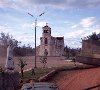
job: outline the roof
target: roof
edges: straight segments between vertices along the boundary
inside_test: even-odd
[[[57,40],[63,40],[64,37],[56,37]]]
[[[52,29],[47,25],[43,27],[43,29],[46,28]]]

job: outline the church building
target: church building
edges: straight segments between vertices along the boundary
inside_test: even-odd
[[[47,25],[43,27],[42,30],[42,37],[40,37],[40,44],[37,48],[37,56],[44,56],[45,52],[47,52],[47,56],[62,56],[64,53],[64,37],[55,37],[51,36],[51,28]]]

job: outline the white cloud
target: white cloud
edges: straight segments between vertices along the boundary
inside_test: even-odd
[[[26,34],[21,35],[18,31],[17,34],[12,28],[7,26],[8,25],[3,25],[5,26],[0,26],[0,34],[2,32],[6,34],[8,33],[12,36],[14,36],[12,37],[19,41],[23,42],[24,45],[25,43],[28,44],[28,40],[31,42],[32,39],[34,39],[34,37],[29,35],[24,35]]]
[[[25,35],[27,34],[22,34],[17,37],[15,38],[19,41],[21,41],[21,45],[26,44],[24,45],[30,44],[33,48],[35,44],[34,45],[35,41],[35,39],[34,35],[30,34],[32,35],[27,35],[29,34]],[[36,41],[37,47],[40,43],[40,39],[37,35]]]
[[[45,26],[47,22],[39,22],[41,21],[37,22],[37,26],[40,27],[41,27]]]
[[[96,18],[92,17],[93,18],[88,18],[82,19],[84,23],[83,24],[83,28],[80,23],[77,23],[76,25],[76,23],[71,26],[71,31],[66,33],[63,33],[65,40],[66,46],[67,44],[70,48],[70,46],[74,48],[75,48],[79,47],[79,49],[82,45],[81,41],[82,43],[81,38],[87,37],[86,36],[90,35],[94,32],[98,33],[96,34],[100,33],[100,26],[98,23],[97,25],[95,24],[96,20]],[[92,26],[94,27],[91,27]]]
[[[24,4],[20,5],[21,3],[18,2],[20,1],[17,2],[13,0],[0,0],[0,8],[6,8],[19,9],[19,8],[22,9],[20,7]]]
[[[82,19],[80,23],[83,27],[90,27],[96,23],[96,18],[94,17],[89,17]]]
[[[28,35],[22,34],[24,35],[19,35],[21,36],[17,37],[17,40],[25,42],[28,42],[29,40],[33,41],[34,37],[33,35]]]
[[[100,28],[99,29],[95,29],[92,31],[98,33],[96,34],[100,33]]]
[[[31,23],[24,23],[23,25],[22,23],[22,28],[32,28],[33,26],[33,24]]]
[[[66,39],[67,38],[75,38],[79,37],[86,32],[83,30],[75,30],[77,31],[72,31],[67,33],[64,35]]]
[[[0,33],[3,32],[6,34],[8,33],[14,37],[12,38],[16,38],[15,39],[22,42],[21,45],[26,44],[24,45],[30,44],[33,48],[34,46],[34,34],[32,33],[30,33],[26,31],[23,33],[23,31],[17,31],[19,32],[14,31],[14,29],[10,27],[9,27],[6,25],[2,26],[4,25],[0,25]],[[40,38],[39,40],[40,35],[37,35],[37,45],[41,44],[40,43]],[[31,27],[30,24],[26,25],[28,24],[23,25],[26,26],[23,28],[27,27],[29,27],[27,28]],[[39,26],[42,26],[42,23],[40,22]],[[28,25],[29,25],[29,26],[28,26]]]
[[[5,27],[4,26],[0,26],[0,32],[7,31]]]
[[[89,17],[82,19],[81,22],[80,22],[76,24],[76,23],[71,26],[71,32],[67,32],[64,36],[65,36],[65,38],[69,39],[67,38],[71,39],[70,38],[74,39],[77,38],[78,39],[83,38],[87,36],[92,34],[94,32],[98,33],[96,34],[100,33],[100,25],[96,23],[98,22],[95,21],[97,21],[95,17]],[[92,26],[92,27],[91,28],[91,26]]]
[[[31,5],[33,5],[31,4],[42,6],[40,5],[47,6],[58,8],[64,9],[64,8],[68,9],[69,8],[93,8],[100,7],[100,0],[83,0],[85,1],[79,0],[27,0],[27,3]],[[24,2],[26,0],[20,0]]]
[[[0,32],[8,33],[12,33],[12,28],[5,25],[0,25]]]
[[[35,23],[25,23],[21,25],[23,26],[21,27],[26,28],[33,28],[35,25]],[[42,27],[46,25],[46,22],[38,21],[37,24],[38,27]]]
[[[34,46],[33,42],[34,44],[34,35],[32,35],[20,34],[21,35],[14,37],[19,41],[21,41],[21,45],[25,44],[26,45],[32,43]]]
[[[78,27],[79,25],[77,23],[76,25],[72,25],[71,28],[73,29]]]

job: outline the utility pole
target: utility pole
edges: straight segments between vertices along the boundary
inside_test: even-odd
[[[38,67],[36,65],[36,31],[37,21],[37,17],[35,20],[35,64],[34,68]]]
[[[36,55],[36,32],[37,22],[37,18],[41,16],[46,12],[44,12],[42,13],[36,17],[36,18],[33,16],[35,15],[33,15],[29,13],[28,13],[30,16],[35,18],[35,59],[35,64],[34,68],[37,68],[36,61],[37,60]]]

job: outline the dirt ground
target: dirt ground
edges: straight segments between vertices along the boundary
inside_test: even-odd
[[[63,58],[65,57],[49,57],[48,56],[47,61],[46,67],[50,68],[53,67],[59,67],[63,66],[74,65],[73,62],[68,61]],[[25,60],[27,64],[24,69],[25,70],[32,68],[34,68],[35,63],[34,65],[35,60],[34,62],[34,56],[28,56],[30,57],[26,56],[28,57],[23,57],[23,60]],[[15,67],[19,72],[20,70],[20,69],[18,65],[18,61],[19,61],[18,57],[15,57],[14,59],[15,63]],[[40,57],[37,57],[37,59],[36,63],[37,67],[43,67],[43,65],[40,61]],[[6,58],[2,58],[4,57],[0,58],[0,65],[4,66],[6,62]]]
[[[94,68],[90,69],[83,70],[69,71],[65,71],[58,74],[54,77],[52,81],[56,82],[60,89],[61,90],[84,90],[85,88],[100,84],[100,68]],[[90,90],[100,90],[97,88],[93,89]]]

